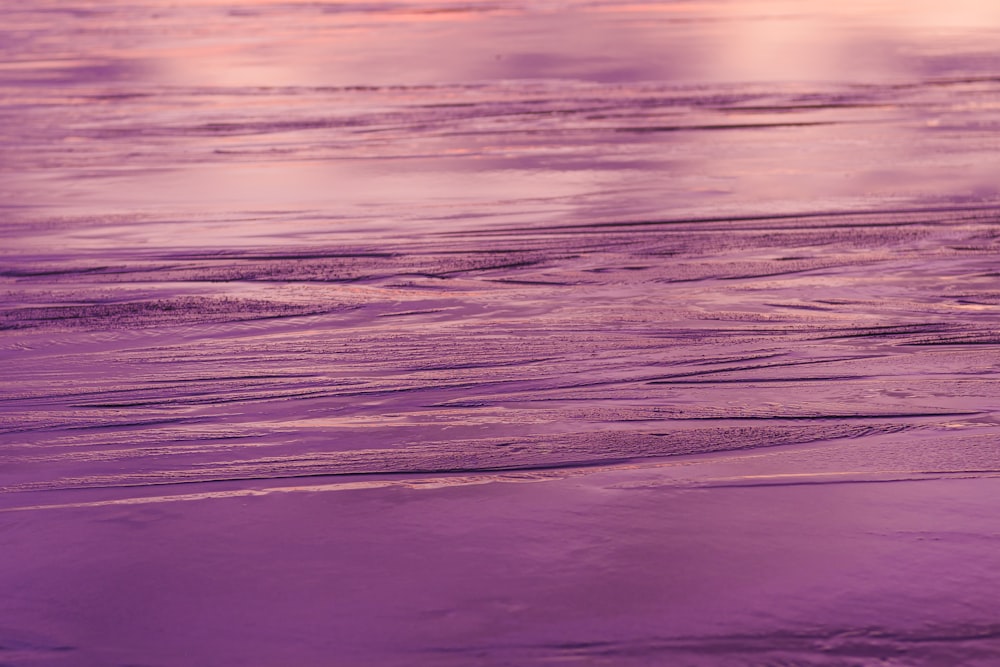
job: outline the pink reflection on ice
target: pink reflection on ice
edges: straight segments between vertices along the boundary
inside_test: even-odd
[[[0,572],[0,662],[62,664],[315,664],[319,665],[668,664],[760,663],[865,665],[876,659],[952,665],[997,658],[994,495],[998,433],[996,229],[1000,10],[995,3],[734,1],[314,2],[0,0],[6,21],[0,47],[0,454],[0,521],[10,544]]]
[[[627,216],[655,215],[665,207],[691,211],[773,206],[788,210],[864,206],[879,196],[901,201],[980,191],[989,184],[991,165],[966,188],[950,169],[935,166],[932,128],[950,112],[946,90],[920,86],[929,77],[976,77],[994,67],[981,49],[1000,19],[988,3],[959,2],[955,7],[886,3],[644,3],[465,5],[408,3],[380,6],[216,2],[211,4],[107,5],[72,16],[37,5],[18,14],[44,31],[7,46],[14,59],[3,71],[11,91],[29,86],[43,97],[30,112],[10,107],[7,189],[16,200],[93,213],[111,206],[119,210],[311,210],[342,218],[380,208],[390,217],[425,206],[424,218],[493,216],[499,209],[568,216],[620,206]],[[659,128],[783,123],[813,125],[802,130],[656,133]],[[915,153],[931,156],[933,162],[894,175],[892,165]],[[773,106],[750,117],[738,108]],[[654,129],[647,138],[620,129]],[[407,92],[380,88],[387,85],[416,86]],[[531,203],[548,198],[542,212]],[[649,195],[654,202],[630,204]]]

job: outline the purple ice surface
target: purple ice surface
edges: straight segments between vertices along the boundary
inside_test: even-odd
[[[837,665],[1000,665],[1000,151],[996,112],[1000,105],[1000,11],[993,2],[644,1],[394,2],[0,0],[0,537],[0,665],[95,666]]]

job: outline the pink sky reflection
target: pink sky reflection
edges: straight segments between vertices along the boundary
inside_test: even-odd
[[[503,5],[407,2],[378,5],[255,2],[101,3],[77,19],[46,11],[49,20],[0,70],[7,87],[46,110],[17,111],[0,178],[9,197],[37,211],[55,207],[68,214],[260,211],[308,211],[333,220],[366,220],[372,230],[393,224],[441,226],[443,219],[500,224],[870,206],[871,202],[990,196],[997,160],[991,134],[955,147],[939,138],[950,131],[976,135],[990,109],[971,92],[960,102],[945,89],[880,86],[976,77],[1000,64],[990,51],[1000,20],[996,3],[961,0],[945,6],[930,2],[692,2],[628,3],[528,2]],[[671,131],[676,128],[777,125],[773,130]]]

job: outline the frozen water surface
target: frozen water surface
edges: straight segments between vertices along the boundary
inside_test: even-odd
[[[1000,489],[1000,134],[1000,9],[991,2],[622,2],[110,2],[0,0],[0,461],[0,586],[0,663],[16,665],[990,665],[1000,663],[1000,583],[997,579]]]

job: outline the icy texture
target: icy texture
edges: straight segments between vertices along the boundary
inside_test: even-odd
[[[584,665],[990,665],[1000,661],[995,499],[1000,491],[1000,147],[996,112],[1000,104],[999,11],[992,2],[637,2],[118,2],[0,0],[0,511],[6,551],[0,576],[0,664],[527,665],[555,662]]]

